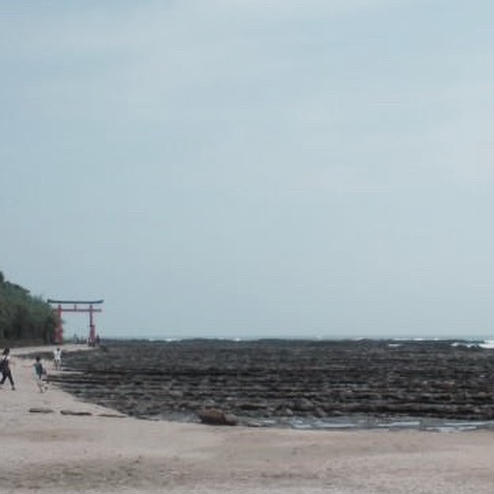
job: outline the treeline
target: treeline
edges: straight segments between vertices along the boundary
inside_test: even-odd
[[[49,304],[44,301],[39,297],[32,296],[28,290],[18,285],[5,280],[2,272],[0,272],[0,340],[3,343],[21,340],[32,342],[36,342],[53,343],[57,318]]]

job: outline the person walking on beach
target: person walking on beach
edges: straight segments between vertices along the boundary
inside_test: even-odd
[[[56,370],[60,370],[62,366],[62,352],[60,348],[58,346],[54,352],[54,365]]]
[[[35,375],[36,383],[41,394],[47,390],[46,377],[46,371],[41,362],[40,356],[36,356],[36,360],[33,366]]]
[[[1,382],[0,380],[0,385],[3,385],[6,379],[8,378],[10,382],[12,390],[15,390],[15,386],[10,368],[10,348],[5,348],[0,359],[0,370],[3,376]]]

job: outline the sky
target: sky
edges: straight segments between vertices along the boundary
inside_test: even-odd
[[[104,299],[103,313],[96,317],[97,330],[105,337],[472,337],[493,335],[493,179],[493,11],[491,0],[333,0],[45,1],[0,1],[0,268],[8,279],[45,298]],[[87,334],[88,322],[84,315],[66,316],[66,334]]]

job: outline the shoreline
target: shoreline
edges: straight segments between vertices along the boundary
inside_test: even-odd
[[[212,493],[236,492],[246,494],[266,492],[311,493],[388,493],[480,494],[492,492],[494,473],[491,456],[494,435],[492,431],[466,431],[447,434],[410,430],[389,431],[377,430],[324,431],[235,427],[227,428],[207,426],[199,424],[106,417],[98,414],[115,414],[114,410],[81,401],[53,385],[43,394],[36,391],[29,360],[15,358],[21,354],[50,351],[54,346],[16,348],[12,352],[17,364],[12,367],[17,390],[4,389],[0,391],[0,487],[8,494],[83,492],[90,494],[123,493],[152,494],[160,492],[183,493],[189,492]],[[33,407],[53,408],[54,413],[34,414],[27,411]],[[60,410],[91,412],[89,416],[60,415]],[[70,346],[64,346],[64,351],[70,351]]]

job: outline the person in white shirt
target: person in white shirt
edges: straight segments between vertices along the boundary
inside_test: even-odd
[[[54,349],[54,366],[56,370],[60,370],[62,366],[62,352],[60,348],[58,346],[55,351]]]

